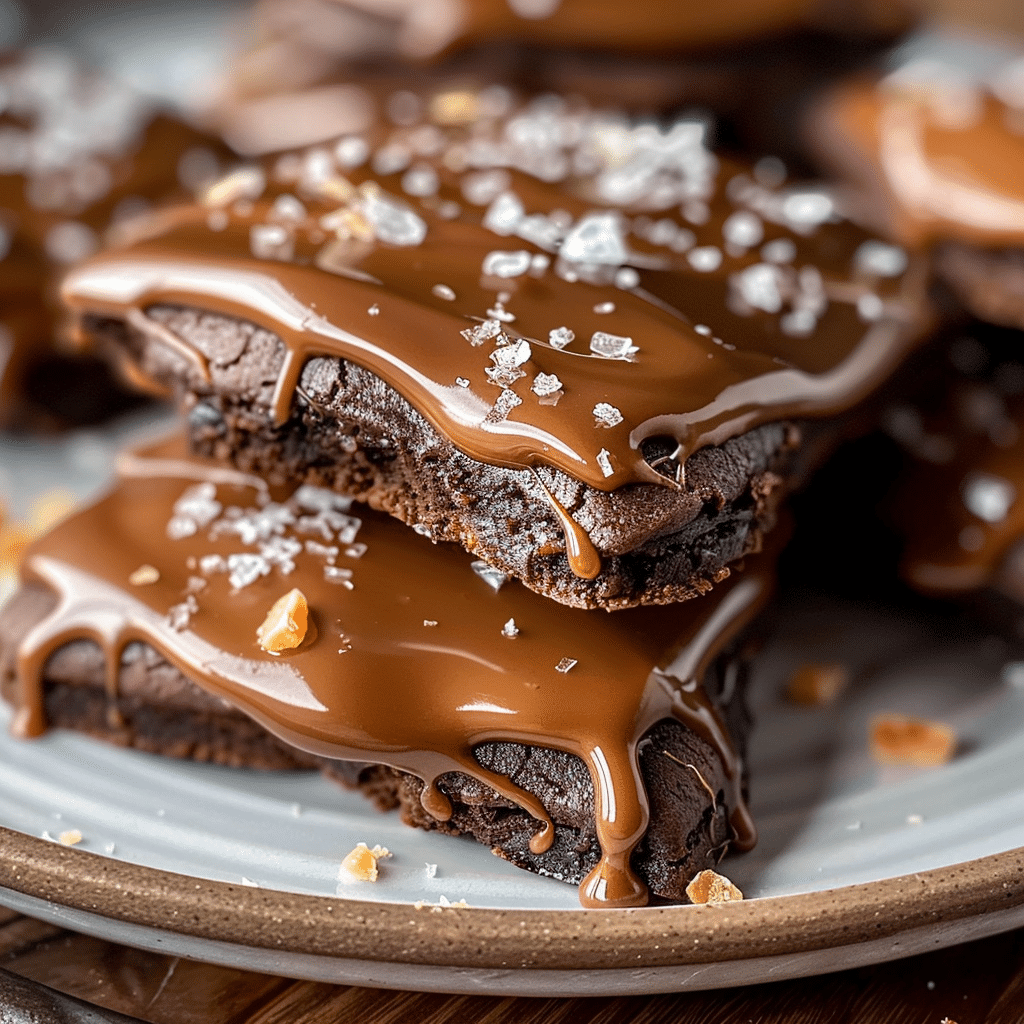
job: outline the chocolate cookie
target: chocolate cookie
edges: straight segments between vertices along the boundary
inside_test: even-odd
[[[57,338],[60,316],[55,301],[56,285],[66,268],[96,250],[122,219],[174,193],[179,199],[206,176],[215,176],[225,149],[157,109],[128,88],[83,68],[58,50],[37,50],[0,60],[0,94],[5,98],[0,115],[0,424],[93,422],[137,400],[111,378],[104,363],[61,346]]]
[[[546,601],[452,547],[435,546],[392,520],[370,512],[357,519],[335,493],[307,486],[269,490],[261,480],[186,457],[179,442],[127,460],[115,491],[34,543],[23,564],[24,587],[0,616],[4,695],[17,707],[15,730],[28,738],[57,723],[165,753],[278,767],[323,763],[323,759],[387,764],[394,773],[371,772],[358,781],[384,801],[399,800],[412,824],[475,835],[516,863],[579,882],[584,903],[632,906],[646,901],[648,889],[677,898],[693,872],[716,861],[730,843],[743,850],[755,840],[744,800],[742,670],[728,652],[772,591],[772,557],[765,553],[711,595],[687,605],[605,614],[574,610]]]
[[[707,150],[700,122],[681,120],[661,129],[553,97],[519,106],[505,93],[423,96],[421,121],[247,167],[213,185],[203,201],[138,222],[128,244],[100,253],[69,275],[62,295],[97,344],[184,399],[195,449],[275,480],[303,477],[387,510],[435,541],[454,541],[541,593],[573,606],[615,608],[682,600],[706,591],[771,528],[779,498],[792,487],[823,429],[808,421],[837,416],[869,394],[916,344],[923,327],[923,267],[837,218],[830,195],[815,186],[786,182],[777,161],[745,166]]]
[[[930,64],[920,67],[911,66],[882,79],[858,78],[834,88],[815,104],[809,117],[807,140],[820,159],[850,188],[850,209],[858,219],[907,247],[933,250],[935,270],[969,311],[982,320],[1024,328],[1024,94],[1022,65],[1012,65],[990,80],[968,80],[951,68]]]

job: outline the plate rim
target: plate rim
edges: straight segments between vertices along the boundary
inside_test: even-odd
[[[808,893],[758,898],[714,906],[675,905],[629,909],[507,909],[416,905],[287,892],[199,878],[106,857],[0,826],[0,887],[119,922],[270,951],[427,966],[533,970],[615,970],[717,963],[851,946],[920,929],[975,918],[1024,905],[1024,847],[926,871]]]

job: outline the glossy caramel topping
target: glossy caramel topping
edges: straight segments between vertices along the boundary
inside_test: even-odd
[[[656,722],[673,717],[705,739],[722,759],[735,845],[747,849],[755,838],[740,790],[741,766],[724,725],[700,685],[708,667],[764,603],[772,587],[771,557],[761,555],[706,597],[680,605],[607,614],[570,609],[538,596],[453,548],[437,546],[389,518],[367,511],[353,517],[345,498],[314,487],[269,492],[260,480],[184,457],[180,440],[128,460],[117,488],[99,503],[67,520],[34,544],[23,563],[23,579],[49,587],[59,599],[52,613],[26,636],[19,652],[20,704],[15,729],[29,737],[45,729],[41,687],[48,655],[75,638],[91,638],[104,650],[113,693],[125,645],[144,641],[206,690],[229,701],[289,743],[325,757],[386,763],[425,780],[424,807],[439,819],[448,818],[452,808],[435,780],[447,771],[462,771],[480,780],[537,818],[534,852],[546,850],[554,836],[552,822],[538,799],[478,765],[472,749],[483,742],[508,740],[567,751],[584,759],[593,780],[602,860],[580,889],[587,905],[639,905],[646,901],[646,888],[630,866],[630,856],[648,826],[648,804],[637,761],[638,742]],[[295,588],[309,605],[306,622],[295,622],[279,655],[264,651],[271,608],[300,607]]]
[[[482,462],[517,468],[549,464],[602,491],[641,481],[681,487],[682,477],[661,474],[646,464],[639,446],[653,435],[675,439],[680,466],[691,452],[782,417],[829,415],[859,400],[887,375],[917,338],[922,297],[921,269],[887,246],[888,261],[866,259],[880,245],[836,217],[831,198],[818,188],[785,184],[777,160],[747,167],[719,158],[705,148],[701,123],[681,121],[662,129],[550,97],[518,107],[506,90],[414,97],[423,120],[239,170],[210,189],[204,201],[138,223],[132,242],[99,254],[67,277],[63,297],[76,313],[132,320],[155,304],[188,305],[250,320],[280,335],[288,352],[273,395],[274,419],[288,419],[304,361],[319,354],[347,358],[384,378],[466,454]]]
[[[1019,332],[989,331],[996,344],[991,346],[971,336],[960,337],[950,346],[951,357],[962,368],[951,372],[942,392],[914,405],[900,406],[889,414],[889,429],[913,457],[910,469],[899,481],[894,507],[897,523],[906,538],[901,567],[903,578],[921,592],[952,595],[992,586],[1024,603],[1024,551],[1019,550],[1024,534],[1024,364],[1019,357]]]
[[[906,246],[921,246],[944,240],[958,240],[985,246],[1019,246],[1024,240],[1024,96],[995,84],[973,83],[933,68],[929,76],[912,66],[881,81],[862,78],[845,83],[822,100],[812,116],[808,140],[823,161],[860,190],[854,199],[859,217]],[[1004,101],[1016,97],[1017,106]]]

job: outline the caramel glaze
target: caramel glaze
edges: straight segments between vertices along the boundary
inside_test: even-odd
[[[989,349],[973,338],[969,344],[989,363],[984,375],[974,378],[954,371],[943,384],[944,389],[922,401],[911,416],[902,411],[891,422],[904,425],[894,431],[913,459],[900,479],[893,502],[894,519],[906,539],[901,562],[901,576],[916,589],[928,594],[954,596],[985,588],[996,589],[1024,604],[1024,565],[1020,543],[1024,537],[1024,397],[1014,384],[1024,373],[1019,357],[1019,331],[989,331],[1002,345]],[[998,386],[999,380],[1009,384],[1009,393]]]
[[[905,245],[919,247],[950,239],[990,247],[1017,247],[1024,243],[1024,117],[985,88],[957,82],[905,82],[859,77],[843,84],[820,101],[811,117],[807,140],[823,162],[860,190],[854,198],[859,218]]]
[[[303,365],[311,356],[338,356],[380,375],[469,457],[514,469],[549,464],[602,491],[641,482],[679,488],[681,481],[650,468],[640,450],[645,438],[668,435],[678,442],[679,458],[781,417],[827,416],[854,404],[891,372],[922,333],[923,269],[912,261],[908,272],[882,278],[859,270],[854,255],[868,236],[848,223],[834,223],[828,196],[802,186],[768,187],[754,182],[752,169],[704,150],[698,125],[682,123],[661,130],[550,97],[488,117],[484,94],[461,97],[478,112],[470,125],[423,124],[341,141],[364,146],[378,169],[403,149],[410,170],[375,174],[365,163],[342,174],[332,148],[287,155],[258,169],[213,187],[206,200],[137,222],[133,241],[98,254],[67,276],[62,297],[81,320],[137,318],[153,305],[183,305],[249,320],[281,336],[287,353],[275,387],[272,414],[279,424],[289,417]],[[501,388],[485,375],[504,340],[529,342],[522,377]],[[491,229],[494,195],[513,194],[534,226]],[[498,251],[535,259],[530,270],[511,277],[483,272],[485,259]],[[604,358],[589,349],[595,331],[632,339],[637,351],[625,358]],[[494,309],[505,316],[503,336],[474,346],[460,333],[491,319]],[[463,197],[483,172],[504,182],[477,206]],[[540,373],[556,375],[563,386],[557,401],[543,400],[530,389]],[[571,236],[595,213],[607,215],[590,241],[570,246]],[[564,350],[551,345],[548,334],[564,326],[576,335]],[[456,96],[426,97],[425,110],[450,111]],[[782,262],[766,264],[762,245],[782,241]],[[825,212],[812,224],[788,219],[809,205]],[[755,240],[736,243],[735,218],[745,217]],[[622,419],[606,426],[594,414],[606,402]],[[747,281],[750,306],[742,297],[744,273],[755,269],[761,281]],[[570,238],[534,244],[539,229]],[[277,249],[265,246],[267,227],[281,231]],[[633,200],[619,208],[608,197],[632,190]],[[381,227],[382,201],[396,218]],[[431,187],[421,198],[401,194]]]
[[[584,759],[593,780],[602,859],[580,888],[587,906],[631,906],[646,903],[647,889],[629,861],[648,824],[648,803],[638,765],[637,744],[654,723],[672,717],[707,741],[723,761],[735,847],[748,849],[756,837],[741,791],[742,766],[724,725],[701,687],[705,670],[765,603],[772,588],[772,555],[761,554],[707,597],[680,605],[603,614],[562,607],[509,580],[496,591],[473,571],[463,551],[432,544],[386,516],[363,511],[355,548],[331,535],[354,524],[339,512],[345,500],[320,489],[269,491],[260,480],[189,458],[177,439],[128,460],[113,492],[35,542],[23,563],[23,581],[48,587],[58,598],[54,610],[24,638],[17,658],[21,699],[14,730],[28,738],[46,729],[42,687],[48,656],[72,639],[93,639],[105,653],[110,689],[115,693],[122,651],[135,640],[150,645],[194,682],[245,712],[285,741],[320,756],[388,764],[425,780],[423,807],[443,821],[453,813],[436,779],[457,770],[479,779],[538,819],[531,849],[542,853],[554,839],[551,819],[537,798],[480,767],[473,747],[487,741],[514,741],[568,751]],[[277,567],[238,590],[201,558],[259,551],[223,528],[233,523],[256,528],[261,521],[273,543],[301,542],[291,549],[292,571]],[[306,595],[314,628],[296,650],[272,657],[257,646],[256,631],[274,601],[295,586]],[[214,485],[221,511],[189,537],[169,540],[167,526],[183,493],[201,481]],[[158,582],[132,587],[127,578],[144,563],[159,570]],[[324,564],[351,571],[351,587],[325,578]],[[317,499],[333,507],[333,528],[311,511]],[[195,603],[176,628],[170,621],[190,594]],[[519,635],[504,636],[502,625],[513,619]],[[577,659],[568,672],[555,669],[563,659]],[[338,549],[332,557],[315,544]]]

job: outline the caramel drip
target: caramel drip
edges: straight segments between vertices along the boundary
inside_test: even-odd
[[[586,531],[579,525],[551,493],[539,476],[534,471],[534,477],[559,521],[564,534],[566,556],[571,570],[579,578],[589,580],[595,579],[601,572],[601,557]]]
[[[48,655],[71,639],[88,638],[100,645],[115,684],[125,645],[142,640],[207,691],[230,702],[285,741],[321,756],[388,764],[424,780],[423,806],[442,821],[453,812],[439,780],[447,772],[463,772],[481,781],[538,820],[530,850],[544,852],[556,829],[539,799],[478,764],[472,752],[480,743],[508,741],[563,750],[584,760],[593,781],[601,861],[580,890],[588,906],[630,906],[645,903],[646,891],[629,861],[647,826],[649,810],[637,759],[638,742],[656,722],[672,717],[708,741],[724,765],[725,794],[740,847],[754,841],[741,789],[742,763],[700,682],[708,668],[767,599],[771,586],[769,558],[761,555],[699,602],[606,614],[567,609],[508,581],[497,593],[474,574],[464,552],[431,544],[388,518],[364,511],[357,539],[367,547],[358,559],[336,540],[337,555],[326,554],[307,491],[266,493],[211,472],[222,514],[190,536],[171,541],[164,532],[177,500],[202,477],[205,464],[184,455],[181,442],[144,455],[106,499],[67,520],[29,549],[23,578],[56,594],[55,609],[23,640],[18,661],[21,700],[16,726],[20,735],[36,735],[45,728],[42,687]],[[209,557],[256,553],[263,541],[247,544],[223,527],[242,522],[254,529],[277,522],[269,537],[290,546],[291,572],[276,567],[233,592],[225,572],[208,566]],[[294,586],[306,595],[316,636],[276,658],[258,648],[255,631],[276,599]],[[141,563],[155,566],[160,576],[152,585],[133,587],[126,580]],[[173,625],[167,615],[193,594],[192,613]],[[350,570],[352,591],[335,581],[338,569]],[[513,618],[519,634],[509,637],[501,627]]]
[[[133,227],[133,240],[95,256],[67,276],[62,295],[78,317],[131,319],[157,305],[186,306],[244,320],[277,334],[285,346],[268,413],[278,425],[291,417],[306,360],[321,355],[349,360],[376,374],[406,398],[445,437],[476,461],[518,469],[548,465],[602,491],[634,483],[679,486],[646,463],[640,446],[654,435],[675,439],[681,465],[692,452],[780,418],[831,415],[859,401],[897,366],[920,336],[925,274],[918,263],[896,277],[866,278],[855,266],[854,254],[868,236],[847,222],[790,228],[779,213],[767,220],[726,196],[725,184],[750,175],[748,167],[704,154],[719,171],[709,181],[708,218],[694,225],[673,208],[650,210],[645,196],[622,210],[601,203],[600,176],[546,182],[515,169],[507,171],[508,187],[529,215],[557,233],[602,211],[611,219],[598,230],[627,251],[628,268],[564,262],[557,244],[542,245],[484,227],[486,211],[464,201],[464,179],[444,163],[472,141],[506,145],[502,125],[486,123],[469,132],[450,129],[429,168],[437,178],[437,192],[418,202],[402,196],[403,175],[372,176],[366,167],[326,181],[356,205],[345,208],[270,172],[256,178],[261,196],[225,207],[185,206],[161,212]],[[360,210],[372,202],[389,202],[406,229],[417,222],[423,236],[414,244],[338,237],[323,227],[338,224],[337,232],[370,230]],[[696,236],[693,259],[640,233],[628,234],[630,219],[653,222],[652,213],[675,235]],[[507,341],[527,343],[530,356],[504,384],[495,381],[491,359]],[[509,278],[482,272],[489,258],[503,254],[536,268]],[[532,388],[540,374],[557,377],[564,387],[558,402],[544,402]],[[759,242],[749,247],[727,243],[737,213]],[[791,263],[772,269],[761,256],[763,245],[781,241]],[[492,319],[503,331],[473,344],[462,333]],[[139,322],[149,336],[181,353],[183,340]],[[781,211],[786,196],[756,189],[756,204]],[[632,342],[636,352],[601,349],[601,335]],[[551,333],[564,327],[576,336],[566,348],[549,343]],[[282,225],[279,200],[286,204],[296,218]],[[857,302],[866,297],[875,313],[865,319]],[[374,142],[401,144],[379,130]],[[603,405],[614,410],[604,421],[596,413]],[[561,229],[546,214],[559,210]]]

